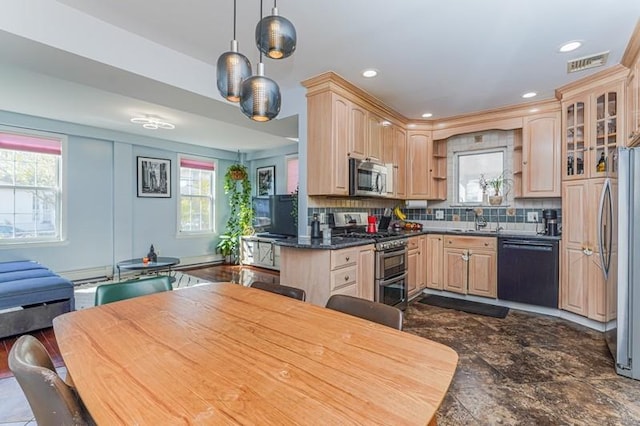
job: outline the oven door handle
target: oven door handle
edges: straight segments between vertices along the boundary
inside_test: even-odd
[[[405,271],[405,272],[399,275],[397,275],[391,278],[381,281],[379,281],[379,287],[384,287],[397,281],[400,281],[406,279],[408,272]]]
[[[399,249],[396,249],[378,252],[380,253],[380,258],[385,259],[391,257],[398,256],[396,255],[402,254],[406,255],[408,251],[407,245]]]

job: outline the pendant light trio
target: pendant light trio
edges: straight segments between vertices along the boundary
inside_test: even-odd
[[[234,0],[234,9],[233,38],[230,51],[223,53],[217,61],[217,86],[221,95],[230,102],[239,102],[242,112],[248,117],[255,121],[266,122],[276,117],[280,111],[281,101],[280,89],[276,82],[264,75],[263,53],[273,59],[283,59],[292,55],[296,47],[296,32],[292,23],[285,18],[278,15],[277,4],[275,0],[271,16],[262,17],[263,2],[260,0],[260,20],[256,27],[255,34],[256,44],[260,53],[260,61],[257,66],[256,74],[251,77],[251,66],[247,57],[238,52],[238,43],[236,39],[236,0]]]

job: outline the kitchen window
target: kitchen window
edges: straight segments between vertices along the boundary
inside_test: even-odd
[[[214,233],[214,212],[215,164],[213,160],[201,158],[180,157],[180,184],[179,217],[179,233],[188,234]]]
[[[504,161],[506,148],[477,151],[467,151],[455,153],[455,161],[457,173],[457,187],[456,202],[462,204],[478,204],[483,203],[483,193],[480,180],[482,176],[487,180],[495,179],[503,174],[504,170]],[[487,195],[494,195],[491,188],[487,188]]]
[[[57,241],[62,241],[61,223],[62,215],[62,152],[64,139],[57,135],[39,133],[15,133],[7,131],[0,131],[0,245],[9,244]]]

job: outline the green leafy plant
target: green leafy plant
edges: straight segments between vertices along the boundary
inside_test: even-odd
[[[220,240],[217,245],[218,251],[224,256],[233,260],[234,264],[238,259],[240,237],[244,235],[251,235],[253,232],[252,224],[254,215],[254,211],[251,202],[251,184],[246,166],[239,164],[232,164],[227,170],[224,177],[224,188],[225,192],[229,197],[229,204],[230,210],[224,233],[220,236]]]

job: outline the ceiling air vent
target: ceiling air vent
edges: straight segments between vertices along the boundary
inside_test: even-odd
[[[568,61],[567,66],[567,72],[570,73],[589,69],[605,65],[609,55],[609,51],[604,52],[576,59],[571,61]]]

